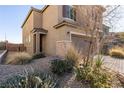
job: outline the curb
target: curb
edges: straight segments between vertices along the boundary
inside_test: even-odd
[[[4,59],[5,55],[6,57],[7,50],[5,50],[0,56],[0,65]]]

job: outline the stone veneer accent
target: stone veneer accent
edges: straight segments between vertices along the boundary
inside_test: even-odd
[[[71,41],[57,41],[56,44],[56,55],[59,56],[63,56],[61,57],[65,56],[65,55],[70,47],[71,47],[72,44]]]

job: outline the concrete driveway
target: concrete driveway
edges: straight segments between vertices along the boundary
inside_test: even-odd
[[[124,59],[112,58],[114,57],[107,56],[103,56],[104,64],[104,66],[110,69],[123,75],[124,75]]]

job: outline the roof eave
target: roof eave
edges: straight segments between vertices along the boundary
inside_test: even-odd
[[[29,17],[32,12],[33,11],[40,12],[38,13],[43,13],[45,10],[49,5],[45,5],[47,6],[44,6],[42,10],[37,9],[33,7],[32,6],[26,17],[21,27],[22,29],[24,25],[25,24]]]
[[[28,19],[32,12],[33,11],[40,12],[40,10],[33,7],[32,6],[28,13],[21,27],[22,29],[24,25]]]

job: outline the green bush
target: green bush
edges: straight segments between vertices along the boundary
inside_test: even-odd
[[[28,53],[22,52],[17,52],[19,53],[14,53],[9,56],[7,60],[6,64],[10,64],[19,65],[26,64],[30,62],[31,62],[32,58]]]
[[[79,61],[81,58],[80,52],[79,54],[78,51],[75,50],[74,47],[70,47],[70,49],[68,50],[66,55],[65,56],[64,60],[57,59],[52,61],[51,64],[51,66],[52,72],[58,75],[62,75],[66,72],[70,73],[70,71],[71,73],[75,65],[76,66],[79,62]]]
[[[71,73],[74,67],[74,64],[69,61],[70,60],[65,60],[66,68],[66,70],[65,71],[69,73]]]
[[[65,60],[56,59],[51,62],[51,66],[52,72],[58,75],[60,75],[64,74],[65,71],[66,73],[66,66],[67,68],[65,61]]]
[[[77,80],[83,81],[82,82],[83,84],[87,84],[91,87],[96,88],[100,88],[104,87],[102,88],[111,87],[111,76],[106,70],[101,67],[103,62],[102,58],[100,57],[99,57],[94,61],[93,62],[91,65],[90,63],[85,65],[86,64],[83,64],[75,69],[76,76]]]
[[[98,72],[97,71],[92,74],[92,78],[91,81],[92,79],[90,86],[94,88],[108,88],[112,87],[111,78],[110,74],[106,71],[100,70],[102,71]]]
[[[34,54],[32,58],[35,59],[44,58],[45,56],[45,54],[43,53],[37,53],[39,54]]]
[[[62,75],[66,72],[70,73],[72,71],[73,67],[73,65],[69,62],[65,60],[56,59],[52,61],[51,64],[51,68],[52,72],[58,75]]]
[[[27,76],[15,76],[10,78],[6,81],[2,83],[1,83],[0,87],[3,88],[53,88],[59,86],[57,84],[57,80],[55,80],[53,76],[49,74],[38,74],[32,73],[34,74],[30,74]]]
[[[89,66],[85,67],[81,68],[83,67],[76,67],[75,70],[77,80],[80,80],[78,81],[82,80],[87,81],[91,81],[91,77],[92,71],[91,73],[92,69],[93,68],[89,68],[91,67]]]

